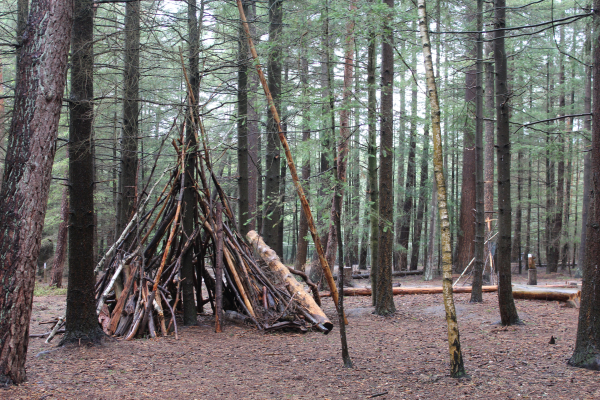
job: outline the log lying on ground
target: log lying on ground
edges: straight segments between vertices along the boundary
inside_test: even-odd
[[[547,287],[520,285],[513,285],[513,296],[517,299],[556,301],[565,301],[574,300],[580,298],[580,290],[576,288],[567,288]],[[396,287],[392,289],[394,295],[438,294],[443,292],[442,287]],[[344,296],[369,296],[373,293],[370,288],[344,288]],[[454,287],[453,293],[471,293],[472,289],[469,285],[469,287]],[[499,288],[495,285],[492,286],[482,286],[482,292],[496,292]],[[329,292],[321,292],[321,297],[330,297]]]
[[[423,274],[423,270],[419,270],[415,271],[396,271],[392,272],[392,276],[395,277],[400,277],[414,275],[421,275]],[[368,273],[363,273],[365,274],[356,274],[352,275],[352,279],[368,279],[372,276]],[[337,280],[337,276],[335,276],[336,278]]]
[[[270,269],[285,285],[288,291],[298,303],[306,309],[308,313],[312,317],[329,332],[334,326],[319,306],[315,302],[313,298],[305,291],[303,285],[296,280],[289,270],[280,260],[275,251],[265,244],[256,231],[251,231],[247,233],[247,238],[252,244],[254,248]]]
[[[550,301],[572,301],[580,298],[582,292],[577,288],[564,288],[536,286],[517,285],[513,285],[513,297],[516,299],[543,300]]]
[[[438,294],[443,292],[442,287],[393,287],[393,295],[405,295],[428,294]],[[370,288],[344,288],[344,296],[369,296],[373,293]],[[454,293],[471,293],[471,287],[458,287],[453,290]],[[493,292],[497,291],[497,285],[492,286],[483,286],[482,288],[483,292]],[[329,297],[331,293],[327,292],[321,292],[321,297]]]

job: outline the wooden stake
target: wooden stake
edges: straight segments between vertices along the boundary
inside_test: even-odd
[[[257,53],[253,43],[241,0],[237,0],[237,4],[241,20],[248,39],[249,46],[256,68],[257,72],[267,99],[269,107],[278,130],[278,135],[284,149],[289,170],[299,197],[301,202],[302,208],[306,217],[311,234],[320,262],[320,264],[331,292],[336,307],[339,313],[339,304],[338,291],[331,271],[328,265],[316,228],[310,207],[300,182],[290,149],[289,145],[282,129],[280,119],[259,61]],[[344,314],[344,320],[347,325],[348,322]]]
[[[223,300],[223,238],[222,213],[222,207],[221,203],[216,203],[216,222],[215,220],[216,228],[216,242],[215,259],[216,261],[215,270],[215,333],[221,333],[222,331],[221,323],[223,314],[222,312]]]

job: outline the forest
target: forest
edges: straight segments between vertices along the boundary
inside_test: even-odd
[[[148,0],[3,0],[0,5],[0,233],[0,398],[4,387],[9,398],[150,398],[167,395],[177,398],[388,398],[503,397],[596,398],[600,355],[600,200],[600,81],[600,0]],[[193,380],[196,366],[203,378],[187,388],[183,382]]]

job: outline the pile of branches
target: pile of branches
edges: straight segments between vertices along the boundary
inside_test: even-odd
[[[177,155],[177,165],[164,173],[138,206],[137,211],[119,238],[98,264],[96,271],[103,271],[96,285],[97,314],[104,330],[109,335],[129,339],[146,335],[151,336],[177,334],[176,314],[182,306],[182,279],[180,274],[184,258],[192,251],[197,308],[209,303],[218,325],[222,319],[243,321],[266,331],[291,327],[303,331],[313,328],[327,333],[331,328],[315,317],[290,289],[288,284],[264,262],[255,260],[253,247],[236,230],[236,222],[229,201],[212,170],[206,145],[203,152],[184,144],[182,133],[179,143],[173,142]],[[185,190],[193,190],[194,210],[193,233],[185,233],[183,227],[183,208],[191,206],[183,201]],[[149,211],[145,210],[155,188],[166,175],[168,180]],[[195,165],[195,174],[189,174],[190,158]],[[218,279],[222,282],[222,291],[217,289]],[[221,307],[224,312],[219,318]]]

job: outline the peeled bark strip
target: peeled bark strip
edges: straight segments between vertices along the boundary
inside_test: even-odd
[[[421,34],[426,73],[427,81],[427,90],[430,101],[434,151],[434,169],[438,190],[438,204],[440,219],[442,241],[443,281],[443,293],[448,329],[448,340],[450,356],[451,376],[457,378],[462,377],[466,375],[463,362],[455,307],[453,300],[452,277],[452,258],[449,220],[447,207],[446,188],[443,166],[443,159],[441,135],[440,110],[431,52],[425,0],[419,0],[418,4],[419,22],[419,27]]]
[[[21,383],[26,379],[25,363],[28,345],[29,322],[31,313],[37,259],[39,252],[49,190],[60,114],[66,78],[67,60],[71,35],[72,3],[67,1],[33,0],[31,10],[20,53],[15,94],[13,118],[11,123],[5,168],[0,197],[0,255],[0,386]]]
[[[256,231],[250,231],[247,235],[248,239],[259,254],[269,267],[285,285],[288,291],[308,312],[311,316],[329,332],[334,326],[319,306],[315,302],[313,298],[305,291],[303,285],[298,282],[290,272],[286,266],[282,264],[276,253],[268,246],[264,242]]]

